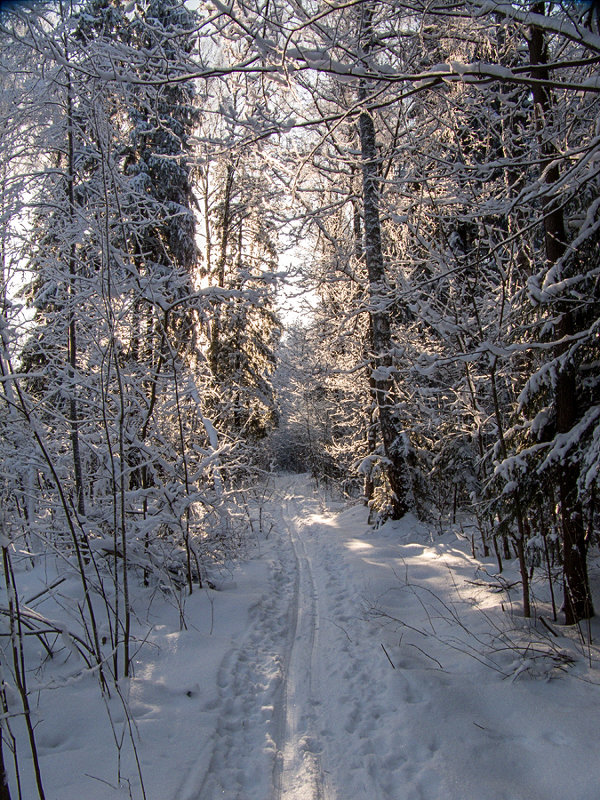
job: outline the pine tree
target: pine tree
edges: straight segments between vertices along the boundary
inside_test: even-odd
[[[217,243],[213,267],[206,277],[216,288],[225,290],[215,309],[210,324],[207,358],[212,378],[214,407],[219,426],[231,436],[240,438],[251,444],[262,440],[277,423],[276,401],[273,386],[273,378],[280,328],[274,307],[275,293],[274,273],[277,265],[276,239],[263,181],[243,160],[235,159],[216,171],[218,201],[212,212],[212,227]]]

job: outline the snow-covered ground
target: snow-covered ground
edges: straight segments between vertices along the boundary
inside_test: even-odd
[[[450,532],[440,536],[413,518],[371,529],[363,506],[348,507],[323,497],[303,475],[276,478],[276,492],[267,509],[273,524],[268,537],[256,542],[251,557],[222,579],[216,589],[197,592],[185,601],[186,630],[180,631],[178,606],[156,593],[148,614],[153,631],[135,655],[135,675],[103,704],[92,676],[64,683],[65,665],[50,665],[29,678],[47,800],[107,800],[142,797],[140,771],[148,800],[536,800],[597,800],[599,789],[600,660],[598,652],[575,632],[551,622],[543,603],[536,606],[556,635],[539,622],[531,634],[518,614],[518,586],[509,594],[495,578],[495,560],[473,559],[470,542]],[[23,800],[36,798],[34,785],[27,777]],[[141,615],[149,594],[141,590],[135,605]],[[592,621],[592,637],[599,638],[600,623]],[[68,585],[61,585],[62,596],[68,598]],[[513,580],[510,564],[503,577]]]

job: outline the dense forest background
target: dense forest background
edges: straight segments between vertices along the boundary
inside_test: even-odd
[[[519,559],[524,616],[531,614],[529,584],[534,569],[546,575],[552,589],[555,620],[562,604],[567,625],[594,615],[585,559],[597,542],[600,451],[599,235],[600,223],[600,27],[596,3],[374,0],[329,3],[282,0],[183,3],[178,0],[62,0],[3,5],[0,17],[0,375],[1,542],[6,593],[1,610],[8,631],[2,666],[29,719],[23,637],[35,635],[47,650],[55,623],[20,606],[19,570],[49,554],[81,582],[81,602],[69,641],[105,690],[130,671],[130,583],[191,593],[211,580],[211,570],[243,546],[250,499],[266,473],[276,470],[305,471],[370,507],[373,524],[411,512],[440,524],[467,512],[478,521],[478,547],[498,560]],[[5,742],[10,742],[9,691],[2,688]]]

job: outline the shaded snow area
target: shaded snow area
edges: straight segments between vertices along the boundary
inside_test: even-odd
[[[56,659],[28,678],[47,800],[106,800],[142,797],[136,759],[137,752],[148,800],[583,800],[596,800],[599,790],[600,663],[598,650],[587,643],[588,631],[568,630],[553,622],[542,601],[534,627],[519,617],[517,576],[510,564],[498,580],[496,561],[474,559],[468,539],[450,531],[441,536],[412,517],[374,529],[368,526],[363,506],[348,507],[322,497],[305,477],[281,476],[264,514],[270,534],[255,542],[250,558],[222,577],[215,589],[197,592],[184,603],[187,630],[179,631],[179,609],[165,594],[155,592],[148,612],[149,590],[137,590],[135,613],[148,615],[152,628],[147,641],[136,644],[135,675],[103,703],[93,677],[67,680],[78,673],[76,657]],[[66,615],[69,607],[69,581],[56,590]],[[31,781],[22,794],[28,800],[37,796]],[[593,621],[590,632],[598,639],[600,622]],[[31,573],[31,595],[35,594],[36,570]],[[140,631],[147,629],[146,619],[139,618]],[[22,754],[21,772],[29,772]]]

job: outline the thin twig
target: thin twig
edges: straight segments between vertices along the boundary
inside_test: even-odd
[[[393,669],[397,669],[396,668],[391,659],[383,643],[381,643],[381,646],[387,658]]]

